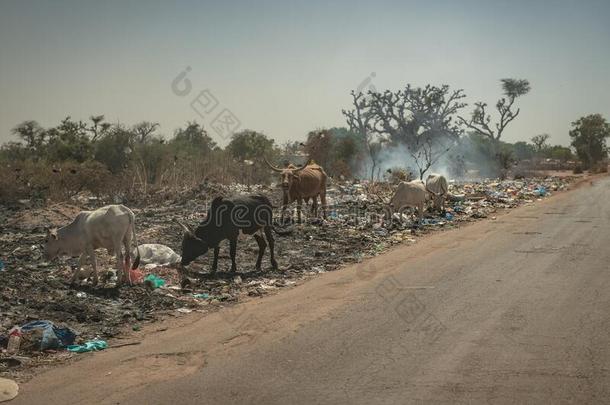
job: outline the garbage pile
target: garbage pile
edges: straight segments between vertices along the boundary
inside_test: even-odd
[[[70,287],[71,268],[77,265],[77,258],[62,258],[52,262],[45,261],[42,252],[47,227],[62,226],[70,222],[80,210],[97,208],[108,203],[88,198],[76,198],[73,204],[62,204],[16,211],[0,208],[0,222],[5,224],[0,238],[0,360],[9,356],[8,344],[18,327],[21,332],[32,322],[42,322],[44,329],[37,344],[20,346],[16,353],[25,356],[34,356],[36,352],[65,349],[73,345],[75,351],[95,350],[104,345],[90,342],[102,341],[139,330],[144,323],[195,311],[204,313],[248,297],[259,297],[297,283],[302,280],[378,254],[398,243],[415,243],[419,237],[434,230],[455,227],[461,222],[487,217],[498,211],[533,202],[566,188],[572,178],[550,178],[470,183],[451,182],[445,213],[427,211],[421,224],[417,223],[416,216],[404,215],[400,220],[384,218],[386,205],[395,187],[388,183],[350,182],[333,183],[328,187],[328,219],[307,217],[303,224],[294,224],[291,236],[276,236],[276,254],[280,271],[271,271],[268,253],[263,258],[263,272],[254,271],[258,245],[252,237],[241,235],[237,254],[238,272],[231,275],[228,242],[222,242],[218,273],[210,274],[211,260],[203,256],[192,264],[187,275],[179,273],[178,266],[182,235],[179,221],[194,225],[203,220],[209,203],[216,196],[260,192],[270,195],[274,206],[280,207],[281,190],[256,185],[251,187],[242,185],[224,186],[209,184],[162,201],[144,202],[142,206],[132,208],[136,215],[136,228],[143,256],[139,279],[134,285],[115,288],[114,259],[101,250],[97,254],[99,269],[108,274],[96,288],[86,280],[74,288]],[[67,341],[61,336],[69,331]]]

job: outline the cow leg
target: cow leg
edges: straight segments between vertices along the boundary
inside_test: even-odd
[[[311,214],[315,217],[317,217],[318,211],[318,209],[317,196],[314,196],[312,200]]]
[[[285,222],[285,213],[287,209],[289,204],[288,198],[285,194],[283,197],[283,198],[281,214],[281,223],[284,224]],[[292,220],[292,215],[291,218]]]
[[[261,271],[261,266],[262,258],[264,254],[267,244],[265,241],[264,237],[260,234],[257,232],[253,234],[254,237],[259,247],[259,250],[257,260],[255,267],[256,271]]]
[[[420,203],[417,208],[418,212],[418,224],[421,225],[422,223],[424,208],[424,203]]]
[[[128,270],[125,271],[129,271],[130,268],[131,270],[131,249],[130,251],[131,240],[130,231],[128,231],[128,232],[123,239],[123,245],[125,249],[124,264],[124,268]]]
[[[123,261],[123,256],[120,243],[114,246],[116,261],[117,277],[117,286],[120,286],[124,281],[130,282],[128,273],[125,267],[125,263]]]
[[[78,269],[77,267],[74,271],[73,269],[73,274],[71,280],[71,286],[77,285],[76,284],[76,282],[81,272],[81,269],[84,267],[87,254],[84,252],[80,255],[79,260]]]
[[[235,236],[230,238],[230,255],[232,263],[231,266],[231,272],[236,272],[237,268],[236,261],[236,254],[237,240],[237,236]]]
[[[214,247],[214,250],[213,255],[214,253],[212,268],[211,272],[214,273],[217,271],[218,264],[219,248],[220,250],[219,245],[218,245]]]
[[[297,200],[297,205],[298,223],[301,224],[302,222],[302,215],[301,215],[303,199],[300,196]]]
[[[97,285],[99,280],[98,278],[97,265],[96,261],[95,252],[92,248],[88,248],[90,249],[87,249],[87,253],[90,259],[91,264],[93,273],[93,285],[95,286]]]
[[[275,271],[276,270],[278,269],[278,265],[274,254],[274,240],[272,228],[269,226],[265,226],[264,231],[265,235],[270,248],[270,254],[272,267]]]
[[[324,219],[327,219],[326,211],[327,209],[327,204],[326,199],[325,190],[324,188],[320,194],[320,197],[322,213]]]

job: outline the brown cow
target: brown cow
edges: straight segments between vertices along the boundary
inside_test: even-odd
[[[327,176],[322,167],[310,161],[301,167],[297,167],[291,164],[283,168],[276,167],[270,164],[265,157],[266,164],[273,170],[281,174],[281,184],[283,192],[282,215],[281,213],[282,221],[288,205],[294,201],[297,201],[298,222],[301,223],[301,213],[303,199],[307,202],[309,198],[313,199],[312,213],[317,216],[317,197],[319,194],[322,208],[323,217],[326,218],[326,188]]]

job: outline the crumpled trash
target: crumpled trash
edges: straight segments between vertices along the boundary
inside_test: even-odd
[[[139,284],[142,283],[143,279],[144,276],[142,271],[138,269],[133,269],[129,268],[128,270],[127,268],[128,282],[131,285]]]
[[[172,266],[180,263],[181,257],[168,246],[160,244],[143,244],[138,246],[138,249],[140,253],[140,263],[145,266],[148,265],[153,264],[161,266]],[[133,258],[136,254],[135,248],[133,252]]]
[[[205,299],[209,298],[209,294],[207,293],[195,293],[197,294],[193,294],[193,296],[194,298]]]
[[[10,401],[15,398],[18,394],[19,388],[18,384],[14,381],[9,379],[0,378],[0,402]]]
[[[71,345],[67,346],[67,350],[78,353],[82,353],[86,352],[103,350],[107,348],[108,346],[107,342],[102,340],[93,340],[87,342],[82,345]]]
[[[1,271],[5,270],[5,266],[4,262],[0,259],[0,271]]]
[[[28,349],[41,351],[45,350],[62,348],[72,344],[76,337],[76,333],[68,328],[62,328],[55,325],[51,321],[45,320],[38,320],[24,324],[21,328],[23,342],[21,347],[24,351]]]
[[[149,287],[153,289],[155,289],[161,287],[165,285],[165,280],[153,274],[148,274],[144,279],[144,284]]]
[[[545,188],[541,186],[537,188],[533,191],[533,192],[535,196],[545,196],[547,192]]]

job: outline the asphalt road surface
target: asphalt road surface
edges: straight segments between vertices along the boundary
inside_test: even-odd
[[[46,371],[22,386],[20,396],[10,404],[213,404],[246,403],[282,404],[513,403],[608,403],[610,399],[610,221],[610,179],[604,178],[544,201],[456,230],[438,233],[410,246],[402,246],[362,264],[324,275],[295,288],[264,299],[256,299],[202,318],[196,314],[149,327],[140,345],[122,347],[83,356],[83,360]]]

